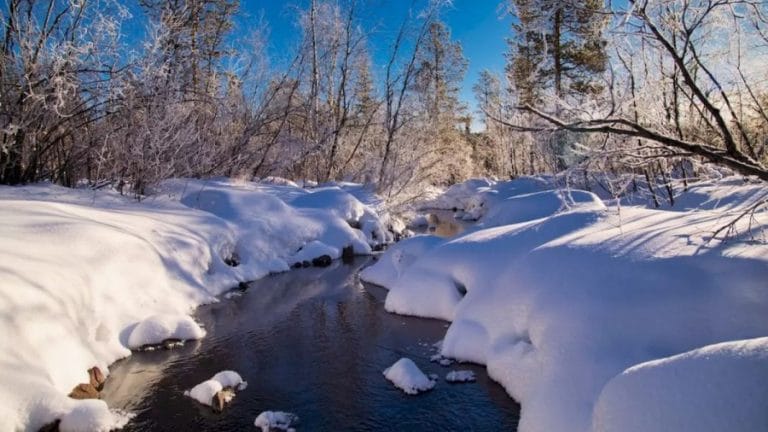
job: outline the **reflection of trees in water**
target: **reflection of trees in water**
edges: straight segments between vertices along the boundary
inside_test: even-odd
[[[464,229],[463,225],[454,219],[452,216],[440,215],[431,212],[427,217],[428,225],[428,232],[440,237],[452,237],[461,233]]]

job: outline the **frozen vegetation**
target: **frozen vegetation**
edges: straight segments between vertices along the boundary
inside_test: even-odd
[[[357,184],[330,185],[315,190],[299,188],[286,182],[254,183],[220,179],[207,181],[178,179],[162,182],[154,193],[139,202],[114,192],[64,188],[48,184],[0,188],[0,335],[0,358],[4,373],[0,375],[0,430],[35,430],[60,418],[62,430],[100,430],[124,423],[124,415],[109,411],[104,401],[77,401],[66,397],[79,383],[89,383],[88,369],[95,366],[106,372],[110,363],[131,354],[132,349],[204,337],[205,331],[188,315],[197,304],[217,301],[217,297],[239,283],[289,269],[292,263],[326,254],[333,260],[347,247],[357,254],[367,254],[393,239],[387,227],[398,222],[377,216],[376,208],[356,199],[373,196]]]
[[[486,364],[488,373],[522,404],[520,431],[763,430],[768,428],[766,393],[768,364],[765,360],[768,329],[768,250],[765,246],[768,211],[757,212],[734,223],[726,241],[711,236],[717,229],[736,219],[743,208],[767,192],[764,185],[734,178],[700,183],[679,194],[676,206],[659,209],[612,200],[608,206],[592,192],[566,189],[547,190],[545,179],[523,178],[506,182],[472,181],[452,187],[426,207],[456,208],[457,212],[478,220],[476,226],[457,238],[447,240],[425,235],[407,239],[390,248],[375,265],[363,271],[361,278],[389,289],[384,307],[394,313],[444,319],[451,322],[439,354],[458,360]]]

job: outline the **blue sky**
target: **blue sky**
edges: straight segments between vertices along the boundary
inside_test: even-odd
[[[510,33],[510,18],[506,16],[500,17],[499,0],[453,0],[453,6],[443,11],[442,18],[451,29],[453,38],[462,44],[465,56],[469,63],[462,88],[461,97],[474,113],[475,107],[474,98],[471,89],[483,68],[502,73],[504,66],[505,39]],[[240,25],[246,26],[257,21],[261,15],[270,27],[270,55],[278,58],[290,52],[297,41],[298,33],[295,23],[295,6],[306,7],[310,0],[293,0],[286,2],[271,0],[241,0],[242,17]],[[374,62],[380,66],[384,64],[390,49],[389,43],[405,17],[414,6],[414,0],[365,0],[361,12],[365,24],[372,33],[369,44],[373,54]],[[424,1],[418,1],[415,10],[423,6]],[[477,129],[477,123],[473,129]]]

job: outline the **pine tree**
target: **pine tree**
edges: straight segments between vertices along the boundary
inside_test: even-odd
[[[510,0],[510,10],[516,20],[513,26],[513,37],[508,40],[510,48],[508,55],[507,74],[519,103],[537,106],[543,104],[545,93],[553,94],[556,99],[554,109],[558,116],[562,116],[559,103],[564,100],[579,102],[586,98],[599,94],[603,89],[599,80],[606,67],[607,62],[606,43],[603,37],[606,19],[602,0]],[[568,135],[562,132],[557,132],[548,136],[548,158],[553,169],[560,171],[568,165]]]
[[[465,115],[465,109],[459,101],[459,88],[468,64],[463,54],[461,45],[451,39],[450,31],[444,23],[437,20],[430,24],[427,37],[419,56],[419,68],[416,75],[415,86],[423,106],[427,131],[432,141],[432,150],[442,155],[447,169],[442,169],[437,181],[449,183],[458,181],[471,174],[471,147],[465,138],[457,129],[457,125]]]
[[[507,73],[519,95],[520,102],[535,104],[540,102],[543,91],[552,89],[557,97],[580,96],[598,93],[603,89],[596,78],[605,70],[607,62],[606,44],[603,35],[605,23],[604,7],[601,0],[510,0],[511,11],[515,19],[513,26],[513,37],[508,40],[509,46]]]

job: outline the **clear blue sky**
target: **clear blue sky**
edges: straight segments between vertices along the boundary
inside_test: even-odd
[[[453,5],[444,11],[442,18],[451,29],[453,38],[462,44],[468,65],[461,93],[462,100],[468,104],[473,115],[476,107],[471,89],[483,68],[502,73],[504,66],[505,38],[509,36],[511,19],[507,16],[500,17],[499,7],[501,0],[454,0]],[[270,27],[270,54],[278,58],[288,53],[297,42],[298,34],[295,22],[295,6],[306,7],[310,0],[290,0],[286,2],[273,0],[241,0],[241,26],[256,22],[258,17],[263,17]],[[364,22],[372,34],[369,44],[373,54],[373,60],[380,68],[385,63],[393,36],[411,9],[417,11],[426,4],[423,0],[417,1],[414,9],[414,0],[363,0],[364,9],[360,11]],[[476,123],[472,128],[476,131],[480,125]]]

